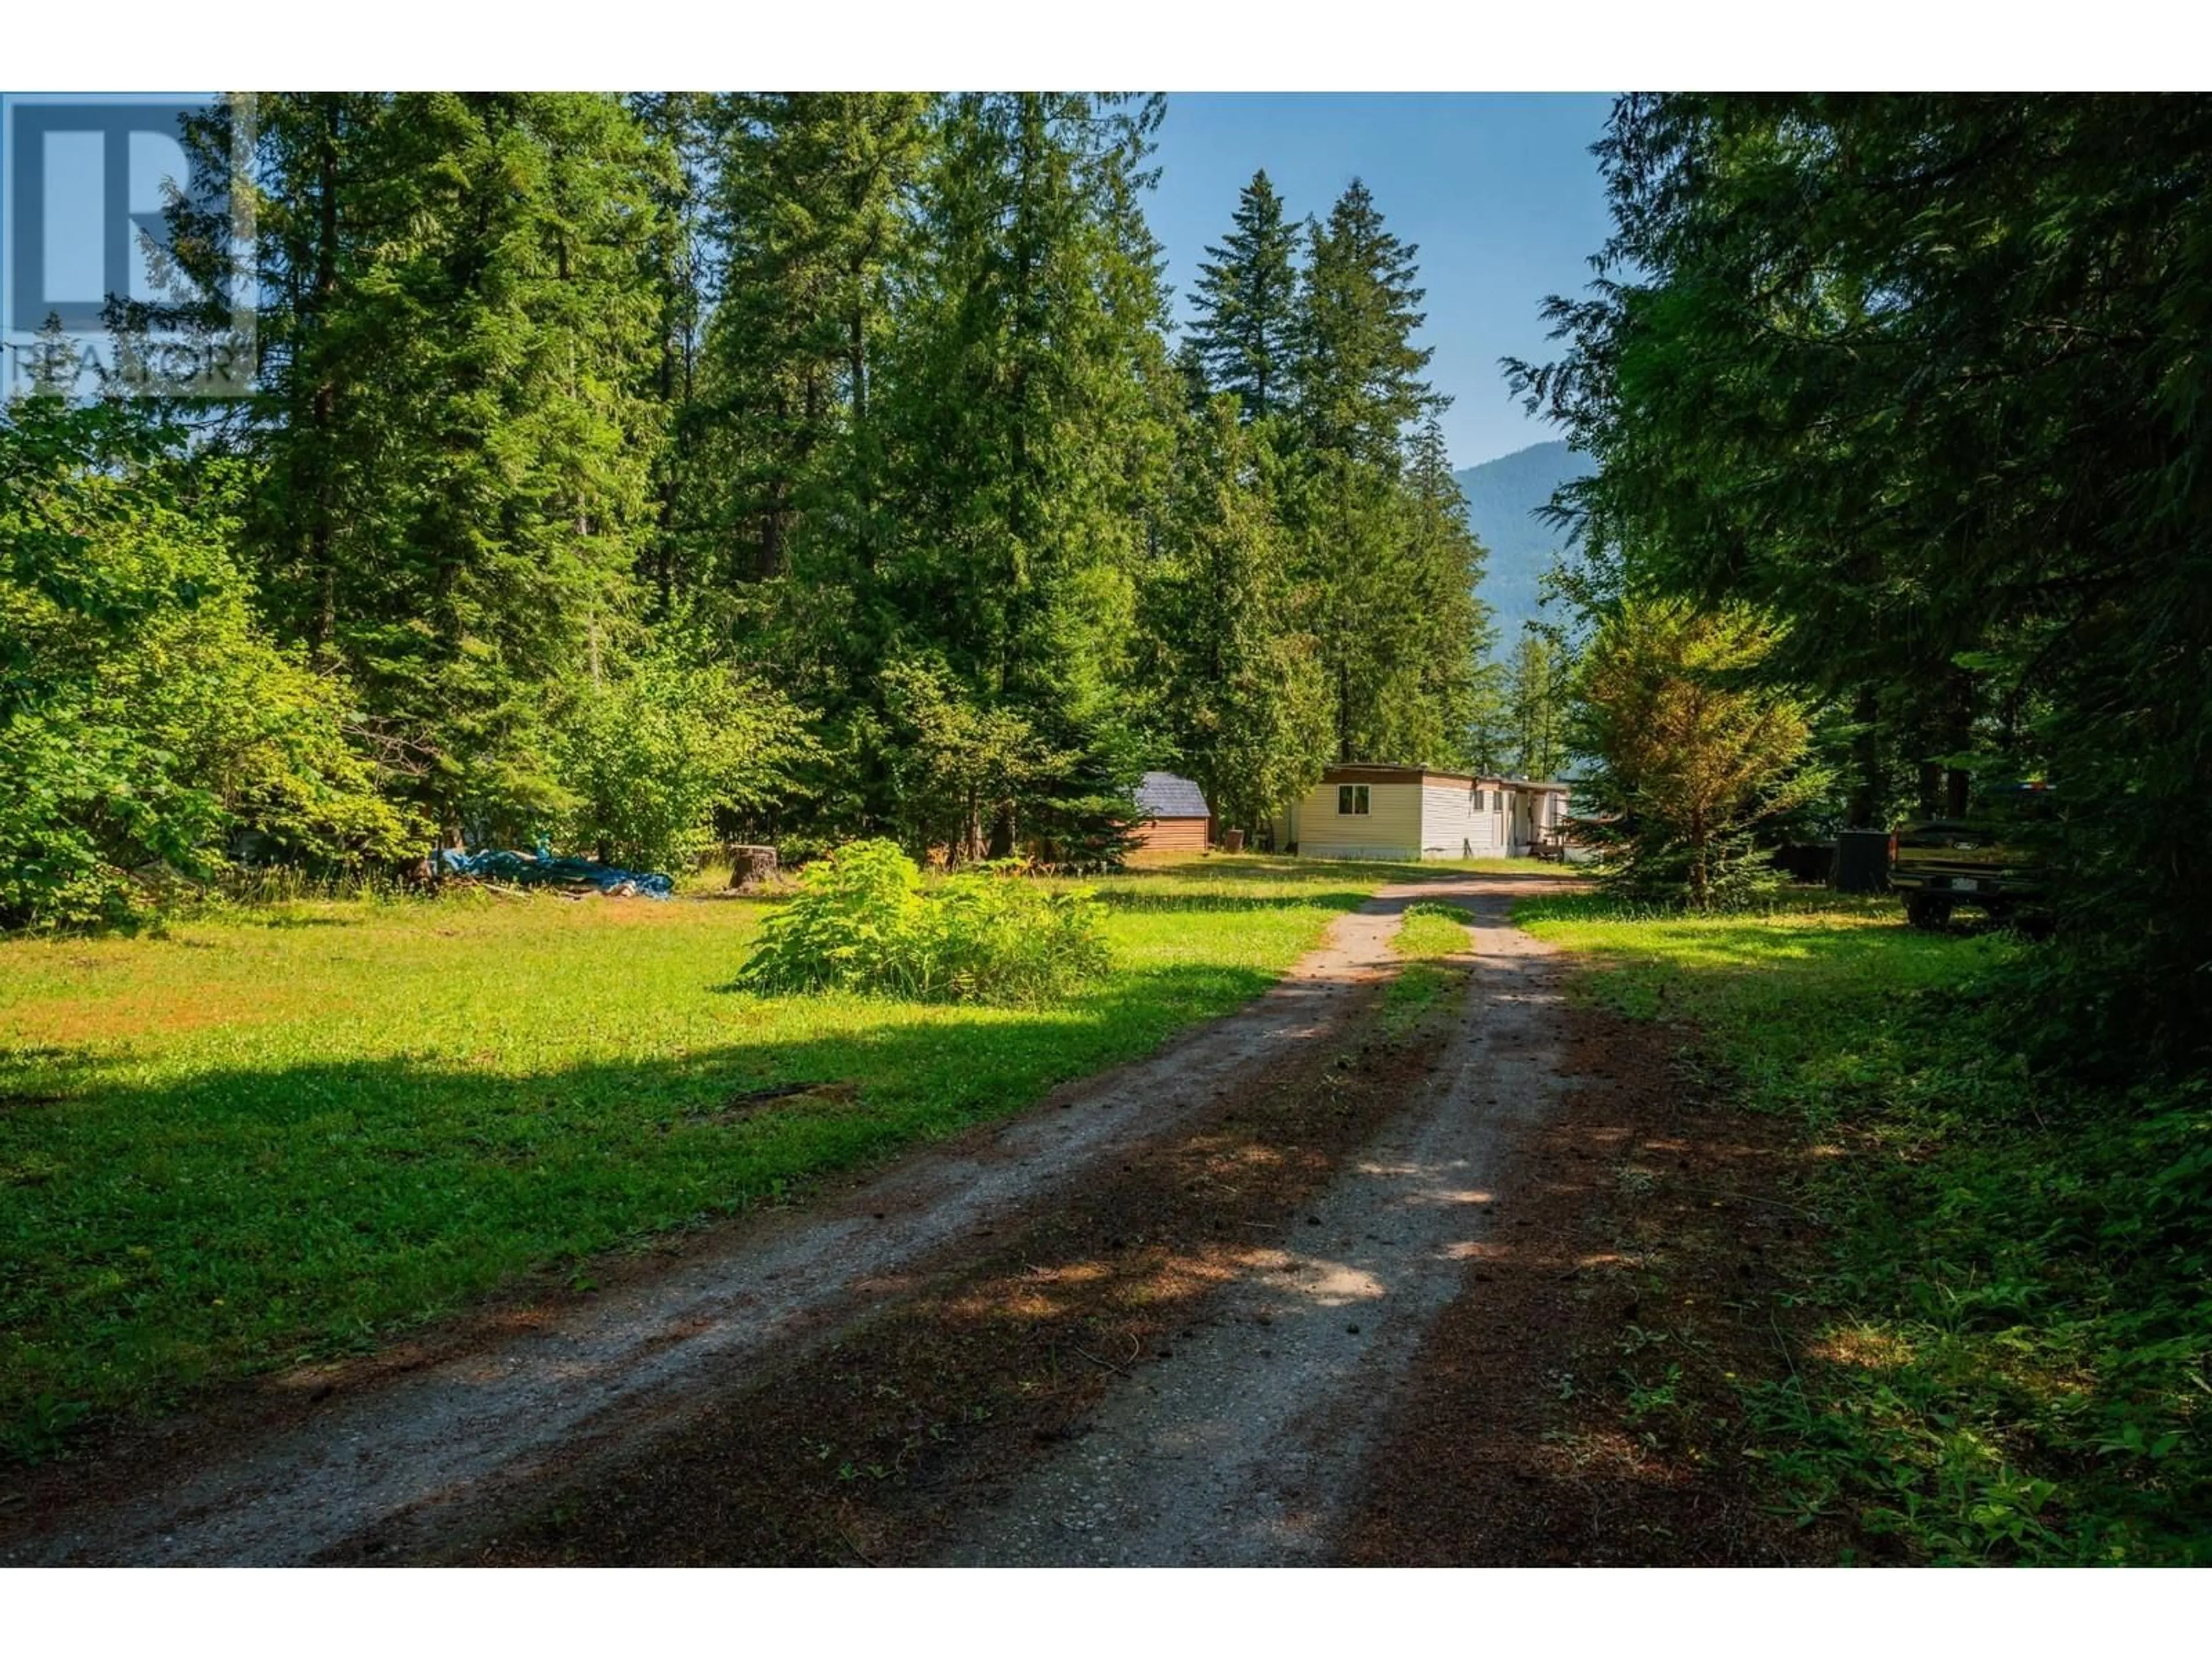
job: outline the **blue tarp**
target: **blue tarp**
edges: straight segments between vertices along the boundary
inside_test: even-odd
[[[506,849],[489,849],[471,853],[441,848],[435,855],[436,867],[441,874],[478,878],[523,885],[587,886],[610,895],[636,895],[660,900],[672,897],[673,880],[665,873],[634,872],[579,857],[556,857],[542,844],[535,855]]]

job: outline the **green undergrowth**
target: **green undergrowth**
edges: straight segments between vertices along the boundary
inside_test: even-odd
[[[1114,972],[1048,1006],[1000,1006],[845,994],[757,995],[733,983],[774,899],[612,900],[459,893],[437,901],[295,902],[173,924],[155,937],[0,940],[0,1455],[46,1456],[85,1424],[169,1409],[210,1384],[293,1362],[369,1351],[398,1333],[536,1273],[585,1293],[593,1256],[758,1204],[787,1200],[822,1177],[1024,1107],[1056,1085],[1148,1052],[1181,1027],[1230,1012],[1261,991],[1382,878],[1370,868],[1251,857],[1191,860],[1091,881]]]
[[[793,893],[764,922],[738,982],[764,994],[836,991],[884,994],[921,1000],[1040,1006],[1060,1000],[1108,973],[1112,957],[1103,936],[1103,910],[1089,889],[1051,886],[1023,878],[1013,862],[926,884],[916,865],[892,842],[874,840],[845,846],[805,871]]]
[[[1772,1500],[1803,1522],[1840,1517],[1914,1559],[1948,1563],[2200,1563],[2212,1558],[2212,1094],[2203,1081],[2102,1092],[2034,1073],[1999,1021],[2000,969],[2027,945],[2001,933],[1923,933],[1903,927],[1893,902],[1814,898],[1760,914],[1711,917],[1626,914],[1601,896],[1546,896],[1516,908],[1528,931],[1587,957],[1583,992],[1628,1015],[1684,1025],[1691,1061],[1749,1109],[1786,1115],[1802,1135],[1802,1206],[1826,1220],[1819,1267],[1792,1285],[1784,1308],[1758,1310],[1802,1334],[1790,1376],[1743,1389],[1750,1444]]]

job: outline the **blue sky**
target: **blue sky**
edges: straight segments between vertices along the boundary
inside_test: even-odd
[[[1601,134],[1610,94],[1180,94],[1170,95],[1156,161],[1164,171],[1146,216],[1165,248],[1180,316],[1206,247],[1227,234],[1238,190],[1263,166],[1293,216],[1323,216],[1353,176],[1364,178],[1392,231],[1418,246],[1428,317],[1421,343],[1433,347],[1431,384],[1455,399],[1443,422],[1455,467],[1465,467],[1559,435],[1510,399],[1497,366],[1502,356],[1550,356],[1538,309],[1547,294],[1581,291],[1610,222],[1590,146]]]

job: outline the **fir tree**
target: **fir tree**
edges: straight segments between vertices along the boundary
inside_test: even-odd
[[[1075,95],[970,94],[951,100],[927,181],[921,274],[881,392],[891,456],[886,507],[896,540],[866,580],[890,656],[928,652],[943,663],[979,708],[1019,715],[1049,753],[1081,757],[1121,748],[1121,673],[1128,647],[1135,566],[1175,400],[1164,343],[1158,255],[1134,206],[1159,109]],[[1097,789],[1067,787],[1079,769],[1036,780],[1029,799],[1038,823],[1089,811]],[[1018,813],[1007,810],[991,830],[995,851],[1012,845]]]
[[[1566,658],[1551,639],[1534,630],[1523,633],[1506,668],[1506,714],[1510,744],[1509,765],[1517,775],[1535,779],[1556,778],[1565,761],[1565,732],[1567,713]]]
[[[904,250],[910,191],[927,140],[927,100],[907,93],[734,94],[720,100],[716,112],[714,222],[726,264],[708,345],[729,538],[748,552],[726,575],[744,580],[775,577],[790,568],[792,539],[807,514],[824,518],[826,532],[847,544],[869,536],[853,469],[864,465],[872,380],[890,321],[890,282]]]
[[[449,833],[468,820],[514,835],[560,801],[541,726],[545,688],[568,674],[599,675],[629,617],[660,422],[651,392],[659,323],[647,258],[657,226],[650,185],[660,159],[622,103],[594,94],[389,95],[295,94],[261,100],[264,236],[259,252],[270,356],[242,437],[263,481],[246,535],[283,631],[353,672],[386,757]]]
[[[1167,726],[1182,766],[1200,785],[1223,825],[1250,829],[1317,781],[1334,747],[1330,698],[1314,640],[1303,628],[1287,541],[1274,514],[1267,447],[1238,422],[1238,401],[1224,393],[1185,428],[1170,550],[1142,590],[1147,671],[1161,690]]]
[[[1299,311],[1297,273],[1292,261],[1300,231],[1285,218],[1282,202],[1263,169],[1242,190],[1232,219],[1233,228],[1222,245],[1208,247],[1192,298],[1195,314],[1186,337],[1211,391],[1231,392],[1240,399],[1243,418],[1249,422],[1264,419],[1279,411],[1285,399]]]
[[[1414,247],[1389,231],[1368,188],[1356,179],[1333,208],[1326,224],[1312,228],[1297,337],[1296,394],[1299,422],[1306,441],[1317,448],[1345,454],[1363,464],[1395,471],[1407,429],[1443,404],[1420,375],[1433,354],[1413,341],[1424,319]]]

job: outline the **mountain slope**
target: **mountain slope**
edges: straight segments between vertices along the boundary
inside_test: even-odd
[[[1538,617],[1538,580],[1565,543],[1564,533],[1535,516],[1557,487],[1594,471],[1587,458],[1572,452],[1563,441],[1538,444],[1455,474],[1466,497],[1468,522],[1488,550],[1488,568],[1479,593],[1495,610],[1500,655],[1509,654],[1520,636],[1523,622]]]

